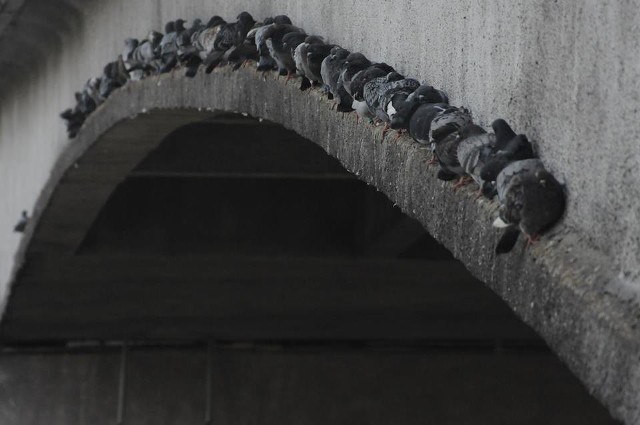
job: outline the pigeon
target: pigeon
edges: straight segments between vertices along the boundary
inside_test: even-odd
[[[89,79],[85,84],[83,91],[95,102],[96,106],[104,102],[105,99],[100,96],[100,90],[101,78],[94,77]]]
[[[433,150],[436,143],[452,133],[467,125],[472,123],[472,117],[468,109],[451,106],[438,114],[433,120],[431,125],[429,139]]]
[[[310,68],[308,59],[309,47],[312,45],[324,45],[323,37],[313,36],[307,36],[304,41],[295,48],[293,56],[297,74],[302,77],[300,88],[301,91],[307,90],[312,84],[312,79],[311,79],[313,72]]]
[[[331,94],[334,101],[337,106],[337,110],[341,112],[349,112],[353,110],[351,107],[353,100],[351,96],[346,91],[343,86],[338,86],[338,81],[342,70],[342,66],[350,52],[336,45],[331,51],[331,54],[324,59],[321,65],[321,74],[323,82],[328,88],[328,90]]]
[[[356,52],[348,55],[343,65],[343,68],[338,83],[344,86],[345,90],[353,97],[351,89],[351,84],[355,75],[371,66],[371,61],[366,58],[362,53]]]
[[[205,26],[191,34],[191,47],[184,49],[180,57],[180,61],[185,64],[186,71],[185,74],[188,77],[194,77],[200,65],[209,55],[213,53],[215,49],[214,45],[220,30],[227,22],[219,16],[215,15],[208,22]]]
[[[296,72],[296,68],[292,50],[297,46],[296,42],[303,42],[305,35],[303,30],[291,24],[277,24],[273,23],[266,31],[264,35],[265,42],[270,55],[275,61],[278,67],[279,75],[287,75],[287,80]],[[288,36],[289,44],[285,44],[284,37],[291,33],[295,33]]]
[[[152,30],[148,35],[146,40],[142,41],[133,52],[129,60],[130,65],[127,69],[131,80],[141,80],[145,75],[159,73],[161,65],[160,56],[160,43],[164,35]]]
[[[224,60],[224,56],[228,50],[238,48],[245,40],[249,31],[252,29],[256,22],[250,14],[246,11],[240,13],[237,17],[237,21],[233,23],[226,23],[221,25],[217,32],[213,45],[213,49],[203,61],[206,67],[204,72],[210,73]]]
[[[134,38],[127,38],[125,41],[125,47],[122,53],[122,57],[126,70],[130,75],[132,70],[137,69],[134,62],[133,57],[135,51],[139,45],[139,41]]]
[[[495,147],[496,137],[494,133],[488,133],[479,126],[469,126],[474,131],[469,131],[470,135],[462,140],[458,145],[457,157],[459,162],[463,169],[465,174],[473,179],[478,185],[481,191],[485,181],[481,178],[480,173],[487,160],[490,158]],[[467,179],[462,179],[456,187],[457,188],[470,181]]]
[[[350,91],[349,93],[353,98],[352,107],[356,112],[358,117],[361,117],[367,119],[371,122],[375,116],[375,111],[371,111],[367,103],[364,98],[364,86],[374,78],[383,77],[394,71],[392,67],[384,63],[373,64],[367,68],[355,74],[348,85]]]
[[[116,61],[108,63],[103,70],[103,75],[101,79],[99,91],[102,98],[106,100],[114,90],[125,85],[129,78],[124,62],[120,56]]]
[[[437,115],[449,106],[445,103],[427,103],[411,102],[408,104],[412,107],[407,107],[407,101],[394,115],[390,127],[394,129],[407,129],[413,140],[418,143],[426,145],[429,143],[429,137],[431,124],[433,120]],[[399,120],[404,125],[398,126]]]
[[[431,122],[439,112],[445,111],[448,106],[448,98],[445,93],[427,84],[423,84],[406,98],[396,111],[389,126],[393,129],[408,129],[414,114],[420,109],[422,114],[427,114],[427,115],[420,119],[428,118],[428,126],[427,131],[430,131]],[[430,135],[420,132],[420,139],[413,138],[420,143],[427,144],[430,140]],[[421,105],[438,104],[437,109],[427,109],[421,108]],[[436,113],[432,117],[431,113]]]
[[[526,136],[522,134],[516,135],[509,125],[502,119],[498,119],[491,124],[496,135],[496,147],[491,157],[486,163],[481,171],[481,177],[485,184],[483,188],[483,193],[489,198],[493,198],[496,193],[495,182],[498,175],[508,164],[514,161],[529,159],[535,157],[532,145],[528,140]]]
[[[270,56],[264,35],[274,22],[274,18],[266,18],[263,23],[263,25],[250,31],[247,37],[252,37],[255,41],[256,48],[258,52],[259,58],[257,68],[258,71],[266,72],[272,70],[277,67],[274,59]]]
[[[449,181],[464,175],[465,171],[458,159],[458,147],[461,141],[473,136],[486,133],[484,129],[472,123],[469,123],[463,127],[449,134],[443,138],[435,140],[434,145],[434,157],[440,166],[437,176],[439,180]]]
[[[379,108],[379,113],[378,115],[385,123],[387,127],[389,125],[391,120],[401,105],[403,105],[407,98],[420,84],[417,80],[409,78],[404,78],[390,84],[389,89],[383,92]]]
[[[174,68],[177,63],[177,46],[176,42],[178,35],[178,33],[184,31],[184,21],[180,19],[176,21],[170,21],[165,26],[165,33],[160,43],[160,49],[162,65],[160,71],[162,73],[168,72]]]
[[[14,232],[16,232],[21,233],[25,231],[29,219],[27,211],[25,210],[26,211],[22,211],[21,216],[18,222],[15,226],[14,228]]]
[[[384,123],[384,127],[382,131],[383,140],[389,128],[390,122],[393,116],[397,112],[395,108],[400,106],[411,93],[421,85],[417,80],[404,77],[396,72],[390,72],[387,76],[375,78],[369,81],[364,87],[364,97],[370,112],[374,114],[376,119]]]
[[[69,138],[75,138],[79,130],[83,123],[85,118],[83,114],[79,112],[77,108],[69,108],[60,114],[61,118],[65,120],[66,122],[67,131]]]
[[[336,45],[330,44],[318,44],[314,43],[309,45],[307,49],[306,62],[305,75],[314,85],[324,85],[321,71],[322,63]]]
[[[551,173],[547,171],[538,159],[527,159],[510,163],[498,175],[496,185],[500,202],[499,217],[494,221],[493,226],[506,229],[498,242],[495,250],[497,254],[509,252],[517,241],[520,232],[524,233],[528,240],[527,245],[531,245],[537,241],[540,235],[554,225],[563,215],[565,208],[565,197],[563,187]]]

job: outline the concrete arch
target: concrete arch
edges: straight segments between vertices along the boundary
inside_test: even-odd
[[[490,226],[497,207],[494,202],[478,200],[471,189],[454,194],[449,184],[437,181],[433,168],[427,167],[428,152],[405,137],[396,142],[390,136],[382,142],[379,129],[334,111],[318,92],[301,93],[293,82],[288,84],[269,75],[264,77],[246,68],[234,73],[225,67],[208,76],[201,74],[191,80],[176,73],[131,83],[114,93],[86,122],[78,137],[61,156],[34,210],[34,216],[16,258],[16,264],[21,264],[26,254],[35,255],[39,252],[73,253],[110,193],[129,171],[172,130],[183,125],[227,112],[236,112],[273,121],[318,144],[361,179],[384,192],[407,213],[420,221],[429,233],[454,253],[472,273],[484,281],[509,304],[512,309],[539,333],[587,386],[618,416],[633,422],[640,414],[630,395],[637,394],[639,382],[636,355],[640,350],[633,302],[624,301],[616,277],[596,252],[585,249],[579,238],[568,228],[561,226],[532,249],[523,252],[521,244],[512,255],[495,258],[492,250],[499,234]],[[579,246],[581,250],[580,258],[574,254]],[[131,134],[138,136],[132,144]]]

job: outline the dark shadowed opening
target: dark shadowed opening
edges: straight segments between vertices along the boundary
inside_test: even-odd
[[[34,423],[33,405],[43,414],[64,407],[63,423],[109,423],[122,399],[129,423],[201,423],[208,414],[213,423],[433,423],[444,424],[545,423],[606,424],[612,420],[527,325],[523,324],[498,297],[476,279],[422,228],[373,187],[359,180],[315,144],[275,124],[232,115],[179,128],[167,136],[115,189],[73,255],[60,257],[41,252],[31,257],[13,294],[1,332],[19,356],[3,355],[1,394],[11,389],[14,416],[26,423]],[[120,355],[108,341],[133,343],[125,370]],[[85,403],[72,403],[80,387],[95,395]],[[37,392],[44,382],[59,383],[53,395]],[[122,391],[123,375],[127,383],[126,395]]]

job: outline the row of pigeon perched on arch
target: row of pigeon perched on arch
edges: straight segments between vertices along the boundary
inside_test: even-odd
[[[234,70],[257,61],[257,70],[265,73],[275,71],[289,79],[295,76],[301,80],[300,90],[318,87],[334,102],[337,110],[346,113],[354,111],[358,116],[371,122],[384,123],[382,138],[391,128],[400,134],[407,132],[416,142],[430,146],[433,153],[433,164],[439,164],[438,178],[446,181],[458,179],[454,189],[474,181],[479,187],[478,196],[499,197],[500,211],[494,225],[505,229],[496,247],[496,253],[510,252],[521,232],[525,234],[529,245],[561,218],[566,207],[563,187],[535,156],[533,148],[525,135],[515,133],[503,119],[492,122],[492,133],[473,123],[471,113],[467,109],[450,105],[444,92],[414,79],[404,77],[387,64],[372,62],[360,53],[352,53],[337,45],[326,43],[322,37],[308,34],[301,28],[294,26],[287,16],[281,15],[256,22],[248,12],[243,12],[230,24],[217,15],[204,24],[198,18],[187,28],[183,19],[166,23],[164,35],[152,30],[145,40],[126,39],[124,50],[117,60],[106,65],[102,77],[89,79],[81,92],[76,93],[77,106],[60,114],[66,120],[69,137],[74,137],[87,117],[115,90],[131,80],[139,80],[149,76],[182,69],[187,77],[194,77],[202,66],[207,74],[220,65],[231,65]]]

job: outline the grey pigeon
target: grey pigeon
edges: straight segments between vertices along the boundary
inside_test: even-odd
[[[351,84],[355,75],[371,66],[371,61],[365,57],[362,53],[356,52],[348,55],[343,65],[343,67],[338,84],[342,84],[349,95],[353,96],[351,89]]]
[[[515,244],[520,232],[525,233],[529,244],[535,243],[540,235],[551,227],[562,217],[565,207],[565,197],[563,187],[552,174],[547,171],[539,160],[534,159],[511,162],[500,172],[496,183],[500,205],[499,216],[494,222],[494,227],[506,228],[496,247],[496,254],[509,252]]]
[[[491,157],[486,163],[481,171],[481,178],[486,182],[482,192],[491,199],[496,193],[496,189],[493,183],[502,169],[512,162],[527,159],[534,158],[535,156],[532,145],[524,134],[516,134],[504,120],[498,119],[493,122],[492,126],[496,135],[496,147]]]
[[[18,222],[15,226],[14,228],[14,232],[18,232],[21,233],[25,230],[29,220],[28,215],[26,209],[25,211],[22,211],[21,216]]]
[[[307,36],[304,41],[295,48],[293,56],[297,74],[302,77],[300,88],[303,91],[311,87],[312,83],[313,71],[310,67],[308,59],[309,49],[310,45],[324,45],[323,37],[313,36]]]
[[[373,64],[367,68],[358,72],[352,77],[350,82],[348,85],[350,91],[347,92],[353,97],[352,108],[356,111],[357,116],[372,121],[375,116],[375,111],[371,111],[367,103],[364,98],[364,88],[366,84],[374,78],[383,77],[394,71],[392,67],[384,63]]]
[[[440,139],[435,140],[434,145],[434,159],[436,159],[440,166],[437,176],[439,180],[449,181],[464,175],[465,171],[458,159],[458,147],[461,141],[470,137],[486,133],[484,129],[474,124],[470,123]]]
[[[134,52],[139,45],[139,41],[134,38],[127,38],[125,41],[125,47],[122,53],[122,57],[125,67],[126,71],[130,74],[133,69],[135,69],[133,58]]]
[[[268,49],[265,36],[270,28],[275,24],[284,25],[292,25],[291,19],[285,15],[279,15],[273,18],[266,18],[263,23],[263,25],[255,29],[255,33],[251,35],[255,42],[259,57],[258,61],[257,70],[264,72],[277,69],[277,65],[275,61],[271,56]]]
[[[294,42],[303,42],[305,34],[302,29],[290,24],[274,24],[268,28],[263,36],[270,55],[275,61],[278,67],[279,75],[287,75],[288,80],[296,70],[292,48],[298,47]],[[289,44],[285,43],[284,39],[289,33]]]
[[[165,26],[165,33],[160,43],[160,50],[162,65],[160,72],[165,73],[171,71],[176,66],[178,59],[178,49],[176,41],[177,41],[178,34],[184,31],[184,20],[178,19],[179,20],[168,22]]]
[[[389,126],[393,129],[408,129],[414,114],[419,110],[426,116],[421,117],[421,121],[428,117],[428,126],[427,131],[430,131],[431,121],[436,117],[431,113],[439,113],[445,110],[448,106],[448,98],[445,93],[427,84],[423,84],[406,98],[394,115]],[[430,140],[430,135],[420,132],[420,138],[415,140],[426,145]],[[429,104],[436,104],[441,105],[436,109],[426,109],[421,106]]]
[[[481,177],[480,173],[486,162],[490,158],[495,146],[496,138],[494,133],[487,133],[479,127],[475,126],[478,130],[477,133],[460,141],[457,154],[458,160],[467,176],[471,177],[478,185],[481,190],[483,188],[484,182]]]
[[[307,48],[305,75],[312,83],[319,85],[325,85],[322,76],[322,64],[324,59],[330,55],[332,49],[337,46],[330,44],[326,44],[310,44]]]
[[[231,49],[234,49],[243,44],[250,30],[252,29],[256,22],[248,12],[241,12],[237,17],[237,22],[222,24],[217,32],[216,38],[213,44],[213,50],[209,53],[207,57],[203,62],[206,67],[204,72],[208,73],[212,72],[224,59],[225,54]]]
[[[129,61],[131,66],[127,68],[131,80],[138,80],[144,78],[145,75],[150,74],[155,74],[159,72],[161,67],[160,52],[160,43],[164,35],[152,30],[148,35],[146,40],[142,41],[133,52]]]
[[[467,109],[450,106],[435,117],[432,122],[430,132],[430,142],[433,150],[436,143],[452,133],[467,125],[472,123],[472,118],[471,114]]]
[[[331,51],[331,54],[324,59],[321,65],[321,74],[323,82],[327,87],[337,107],[338,111],[343,112],[348,112],[352,110],[351,106],[353,102],[352,98],[346,91],[342,85],[337,85],[342,71],[342,66],[350,52],[336,45]]]
[[[186,69],[185,76],[194,78],[201,63],[211,55],[215,50],[215,42],[221,29],[227,22],[219,16],[215,15],[209,20],[205,26],[191,34],[191,47],[183,51],[180,57],[180,61],[184,63]]]

